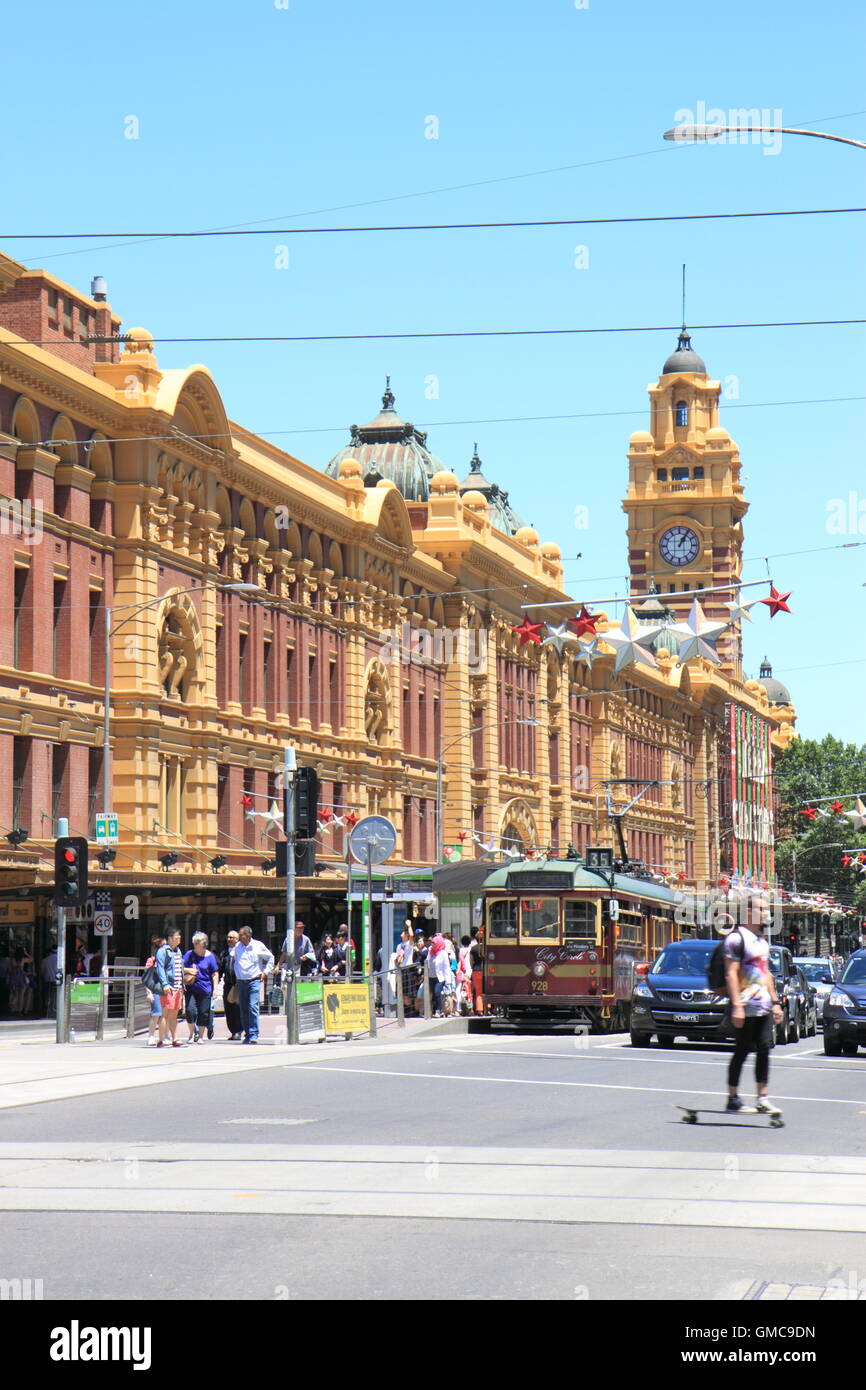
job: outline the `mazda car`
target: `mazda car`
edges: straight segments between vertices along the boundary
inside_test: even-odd
[[[846,963],[839,979],[832,983],[832,987],[826,998],[823,1011],[824,1053],[831,1056],[856,1056],[859,1046],[866,1046],[866,949],[853,952]]]
[[[660,1046],[671,1047],[678,1035],[694,1041],[728,1041],[734,1036],[728,1020],[727,998],[708,987],[707,968],[718,941],[692,938],[673,943],[664,948],[646,975],[638,980],[632,992],[630,1032],[632,1046],[648,1046],[654,1034]]]

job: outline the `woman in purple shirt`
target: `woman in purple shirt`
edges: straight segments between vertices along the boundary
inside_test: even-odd
[[[183,956],[184,973],[187,990],[187,1020],[194,1033],[195,1044],[205,1043],[210,1023],[214,986],[219,980],[219,965],[214,955],[208,949],[208,936],[200,932],[193,935],[193,948]]]

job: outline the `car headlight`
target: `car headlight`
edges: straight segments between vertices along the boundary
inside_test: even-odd
[[[653,992],[645,983],[641,982],[634,987],[633,993],[635,997],[644,998],[653,998]]]
[[[850,1008],[853,1002],[850,996],[840,989],[833,988],[830,992],[826,1002],[832,1007]]]

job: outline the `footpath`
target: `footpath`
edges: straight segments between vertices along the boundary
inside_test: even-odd
[[[285,1017],[265,1014],[260,1021],[260,1039],[256,1047],[227,1041],[224,1022],[219,1018],[214,1039],[201,1045],[150,1048],[143,1032],[130,1039],[118,1034],[96,1043],[91,1034],[79,1035],[74,1043],[57,1045],[54,1020],[0,1022],[0,1109],[85,1096],[167,1082],[196,1080],[200,1077],[305,1064],[313,1058],[385,1054],[413,1043],[448,1039],[469,1032],[470,1019],[429,1020],[409,1018],[401,1029],[394,1020],[377,1018],[377,1037],[330,1038],[323,1042],[289,1046],[285,1038]],[[177,1032],[178,1039],[186,1039],[187,1024],[181,1019]]]

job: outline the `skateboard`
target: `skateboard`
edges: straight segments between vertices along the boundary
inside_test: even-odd
[[[682,1123],[695,1124],[699,1122],[698,1115],[705,1114],[725,1115],[734,1118],[741,1115],[766,1115],[769,1120],[770,1127],[779,1128],[785,1126],[781,1111],[777,1108],[767,1111],[758,1111],[756,1107],[744,1107],[738,1111],[730,1111],[726,1109],[716,1109],[689,1107],[678,1105],[677,1108],[685,1112],[682,1116]]]

